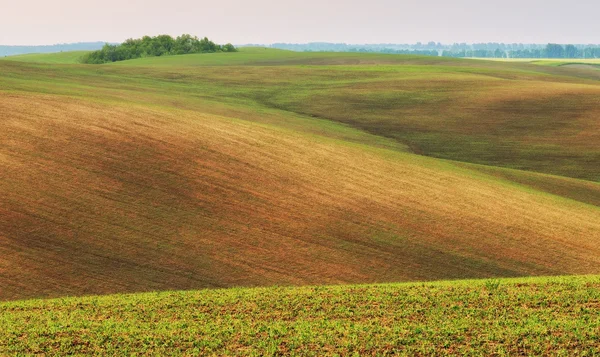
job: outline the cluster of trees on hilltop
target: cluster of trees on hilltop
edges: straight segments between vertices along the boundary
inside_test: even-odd
[[[127,60],[145,57],[165,56],[198,53],[235,52],[238,50],[230,43],[223,45],[216,44],[207,38],[199,39],[188,34],[185,34],[174,38],[168,35],[161,35],[153,37],[145,36],[140,39],[130,39],[119,45],[105,44],[101,50],[92,52],[85,55],[82,59],[82,63],[97,64]]]

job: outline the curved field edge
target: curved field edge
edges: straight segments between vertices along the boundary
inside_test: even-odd
[[[471,169],[489,175],[498,179],[507,181],[530,189],[534,191],[541,192],[577,201],[595,206],[600,208],[600,183],[593,182],[565,177],[504,168],[466,163],[456,163],[456,165]]]
[[[327,356],[342,355],[519,355],[594,356],[600,347],[600,276],[584,276],[579,277],[529,278],[492,280],[478,280],[401,284],[211,290],[180,292],[161,292],[141,294],[25,301],[0,304],[0,354],[34,355],[112,355],[116,354],[173,355]]]

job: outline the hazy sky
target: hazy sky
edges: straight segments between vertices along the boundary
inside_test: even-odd
[[[209,1],[195,0],[0,0],[0,45],[25,45],[96,41],[120,42],[128,38],[166,33],[173,35],[184,33],[208,37],[217,42],[231,42],[235,44],[289,42],[406,43],[435,41],[445,43],[462,42],[585,43],[600,43],[600,0],[506,0],[496,1],[474,0],[301,0],[254,0],[250,1],[232,0]]]

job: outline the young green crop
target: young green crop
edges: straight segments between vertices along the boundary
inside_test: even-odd
[[[151,293],[145,294],[29,301],[0,304],[0,354],[27,355],[39,354],[50,355],[197,355],[304,356],[467,355],[471,356],[510,355],[596,356],[600,347],[600,277],[532,278],[491,281],[462,281],[421,284],[404,284],[285,288],[241,289]]]

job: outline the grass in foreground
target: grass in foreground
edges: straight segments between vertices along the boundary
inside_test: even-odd
[[[600,348],[600,276],[445,282],[422,284],[399,284],[360,286],[212,290],[188,292],[172,292],[16,302],[0,304],[0,354],[70,354],[83,355],[98,354],[219,355],[433,355],[532,355],[595,356]]]

